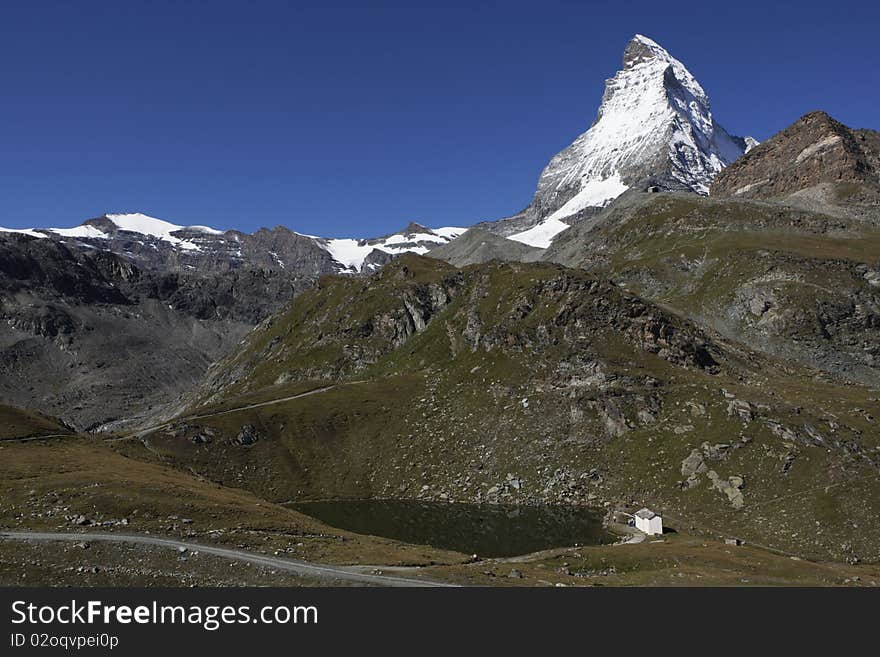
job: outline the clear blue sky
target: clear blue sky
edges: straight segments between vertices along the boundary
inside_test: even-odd
[[[513,213],[529,203],[541,167],[593,121],[605,81],[619,66],[623,48],[633,33],[645,33],[687,64],[709,93],[716,118],[731,132],[765,138],[809,111],[820,107],[851,126],[880,128],[880,58],[877,53],[880,13],[877,2],[601,2],[337,2],[31,1],[0,6],[0,226],[69,226],[109,211],[142,211],[174,222],[250,230],[282,223],[302,232],[331,236],[367,236],[391,232],[413,220],[429,225],[464,225]]]

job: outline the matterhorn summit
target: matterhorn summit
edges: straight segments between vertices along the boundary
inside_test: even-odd
[[[653,40],[637,34],[625,47],[622,69],[608,80],[597,117],[590,128],[551,160],[542,172],[532,204],[519,215],[499,222],[498,231],[514,240],[543,248],[578,216],[603,206],[630,188],[653,186],[661,189],[706,194],[715,175],[755,144],[754,140],[730,136],[713,118],[706,92],[684,65]]]

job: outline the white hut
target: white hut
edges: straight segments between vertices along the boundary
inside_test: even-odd
[[[643,508],[634,514],[635,523],[635,527],[647,535],[663,534],[662,518],[647,508]]]

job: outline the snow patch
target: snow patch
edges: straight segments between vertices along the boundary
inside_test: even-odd
[[[175,237],[172,233],[185,230],[186,227],[173,224],[169,222],[139,213],[129,214],[109,214],[105,217],[122,230],[152,236],[186,250],[200,250],[199,246],[191,241]],[[201,232],[215,231],[201,226],[193,229],[206,229]]]
[[[611,200],[624,193],[629,188],[622,181],[618,172],[606,180],[590,180],[584,183],[579,192],[561,207],[549,216],[548,219],[561,219],[574,215],[588,207],[600,207],[605,205]]]
[[[562,219],[576,214],[589,207],[599,207],[603,206],[627,190],[628,186],[622,182],[618,173],[607,179],[586,181],[578,193],[562,206],[537,225],[525,231],[509,236],[508,239],[539,248],[548,248],[555,236],[570,227]]]
[[[444,240],[438,239],[438,236],[432,233],[410,233],[406,234],[398,234],[392,235],[382,240],[382,244],[386,246],[397,244],[401,244],[417,242],[433,242],[438,243],[446,241]]]
[[[25,228],[27,229],[15,229],[0,227],[0,232],[22,234],[37,238],[48,238],[45,234],[38,232],[33,229]]]
[[[330,254],[332,258],[342,265],[347,269],[352,269],[356,271],[360,271],[366,258],[372,251],[374,247],[367,244],[363,241],[352,239],[340,239],[328,239],[319,241]]]
[[[109,237],[106,233],[91,225],[82,225],[71,228],[50,228],[46,230],[64,237],[77,238],[106,239]]]
[[[468,230],[467,228],[457,227],[442,227],[440,228],[431,229],[433,233],[442,237],[447,238],[448,241],[458,237]]]
[[[408,253],[423,255],[436,246],[447,243],[467,230],[466,228],[452,227],[428,229],[430,233],[422,232],[402,234],[398,233],[378,240],[361,240],[341,238],[317,238],[318,244],[327,250],[333,258],[347,270],[353,272],[363,271],[365,259],[375,250],[396,256]]]
[[[558,234],[569,228],[569,225],[558,219],[552,218],[548,218],[530,229],[517,234],[509,236],[508,239],[539,248],[545,248],[549,247],[553,239]]]
[[[186,226],[185,230],[196,232],[200,232],[213,235],[223,235],[226,231],[215,229],[207,226],[197,225],[193,225],[191,226]]]

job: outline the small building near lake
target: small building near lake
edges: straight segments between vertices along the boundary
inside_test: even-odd
[[[634,513],[635,527],[647,535],[653,535],[658,534],[662,535],[663,529],[662,518],[651,510],[644,508]]]

